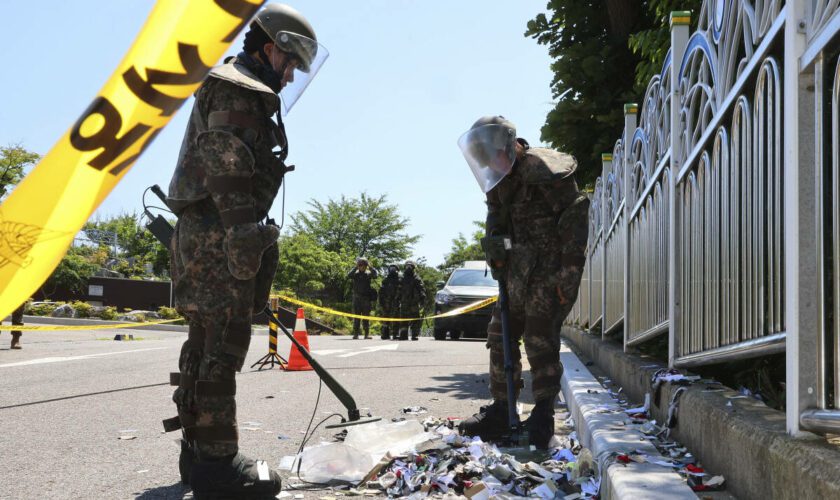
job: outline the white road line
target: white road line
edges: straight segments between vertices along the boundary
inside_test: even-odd
[[[321,350],[315,350],[311,351],[311,353],[316,355],[327,356],[347,351],[347,349],[325,349]]]
[[[337,356],[337,357],[344,358],[351,357],[363,354],[372,353],[377,351],[396,350],[398,349],[398,344],[386,344],[388,345],[366,347],[361,350],[348,353]]]
[[[147,351],[167,349],[166,347],[158,347],[156,348],[148,348],[120,351],[94,354],[60,357],[51,357],[34,359],[15,363],[0,364],[0,368],[4,368],[42,364],[80,360],[106,356]]]

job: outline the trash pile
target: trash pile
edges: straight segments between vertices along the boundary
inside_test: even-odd
[[[467,498],[471,500],[486,500],[493,495],[497,498],[534,497],[546,499],[558,498],[570,500],[597,497],[600,481],[592,455],[578,443],[574,431],[568,436],[555,436],[550,449],[541,451],[532,448],[502,448],[477,438],[460,436],[456,430],[457,420],[428,417],[424,421],[410,420],[374,423],[349,428],[343,442],[324,443],[304,450],[291,464],[290,471],[299,472],[300,480],[310,483],[326,483],[347,482],[353,485],[332,486],[337,495],[385,495],[396,498]]]
[[[643,407],[627,408],[628,402],[624,399],[621,387],[616,391],[609,388],[613,381],[600,376],[602,384],[607,387],[607,391],[616,401],[616,405],[604,405],[599,411],[605,413],[624,413],[628,416],[620,425],[620,429],[614,430],[637,429],[660,452],[661,456],[653,456],[640,449],[630,453],[612,455],[611,462],[627,464],[631,462],[648,463],[673,469],[684,478],[691,489],[698,492],[722,490],[725,482],[724,475],[710,475],[697,463],[696,458],[683,446],[670,438],[670,431],[676,423],[679,398],[687,388],[681,386],[672,394],[669,406],[667,421],[660,425],[650,417],[651,394],[647,393]],[[702,379],[698,376],[685,375],[674,369],[660,369],[650,378],[654,397],[659,397],[659,390],[665,381],[685,386],[700,382],[707,384],[706,391],[712,392],[723,391],[718,382]]]

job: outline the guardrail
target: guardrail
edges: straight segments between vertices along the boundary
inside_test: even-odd
[[[840,432],[840,0],[705,0],[699,10],[697,31],[689,33],[690,12],[671,13],[671,46],[660,73],[650,80],[639,111],[635,105],[625,105],[625,129],[596,183],[591,212],[589,259],[575,311],[566,321],[590,328],[599,327],[604,336],[622,332],[625,348],[667,334],[670,366],[687,367],[784,352],[787,366],[787,417],[789,433],[796,434],[804,430]]]

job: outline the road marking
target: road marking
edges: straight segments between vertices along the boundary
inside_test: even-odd
[[[324,356],[327,356],[347,351],[347,349],[324,349],[322,350],[314,350],[310,352],[313,354]]]
[[[89,359],[99,357],[129,353],[167,349],[166,347],[158,347],[156,348],[148,348],[120,351],[94,354],[60,357],[51,357],[34,359],[20,362],[4,364],[0,364],[0,368],[4,368],[42,364],[80,360]]]
[[[373,346],[364,348],[361,350],[348,353],[337,356],[337,357],[344,358],[355,356],[362,354],[372,353],[378,351],[395,350],[399,349],[397,344],[387,344],[389,345]]]

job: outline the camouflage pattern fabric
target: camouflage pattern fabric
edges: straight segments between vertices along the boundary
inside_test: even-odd
[[[415,274],[407,271],[400,282],[400,313],[402,318],[415,318],[419,317],[426,298],[425,291],[425,287],[420,277]],[[422,320],[408,322],[401,324],[400,334],[402,338],[406,338],[410,334],[414,338],[419,337],[422,324]]]
[[[531,371],[533,395],[536,401],[555,398],[559,392],[562,369],[559,359],[559,328],[575,301],[585,261],[585,249],[588,233],[588,198],[579,194],[573,174],[547,175],[539,157],[527,153],[516,162],[511,173],[487,194],[487,235],[510,235],[513,245],[501,273],[508,287],[510,313],[511,349],[513,356],[515,393],[517,397],[522,386],[519,341],[522,338]],[[497,304],[488,327],[488,347],[490,351],[490,390],[496,400],[507,400],[500,312]]]
[[[277,96],[213,77],[212,73],[197,93],[168,197],[179,217],[172,243],[171,264],[176,309],[190,321],[189,333],[179,357],[180,380],[173,396],[186,440],[193,442],[200,456],[213,458],[235,454],[238,450],[235,392],[235,373],[241,369],[250,343],[252,314],[266,304],[278,261],[277,229],[257,222],[266,217],[282,181],[285,166],[272,151],[278,144],[279,127],[270,119],[277,111]]]
[[[386,276],[381,285],[378,298],[381,312],[380,315],[384,317],[396,318],[400,317],[400,275],[396,273],[390,273]],[[386,337],[399,334],[399,327],[391,323],[386,322],[382,324],[382,335]]]
[[[353,314],[369,316],[372,309],[371,297],[372,291],[371,281],[379,275],[376,270],[369,267],[362,271],[357,267],[349,272],[347,276],[352,282],[352,304]],[[365,336],[369,336],[370,321],[353,318],[353,332],[354,336],[358,336],[360,332],[360,325],[364,330]]]

